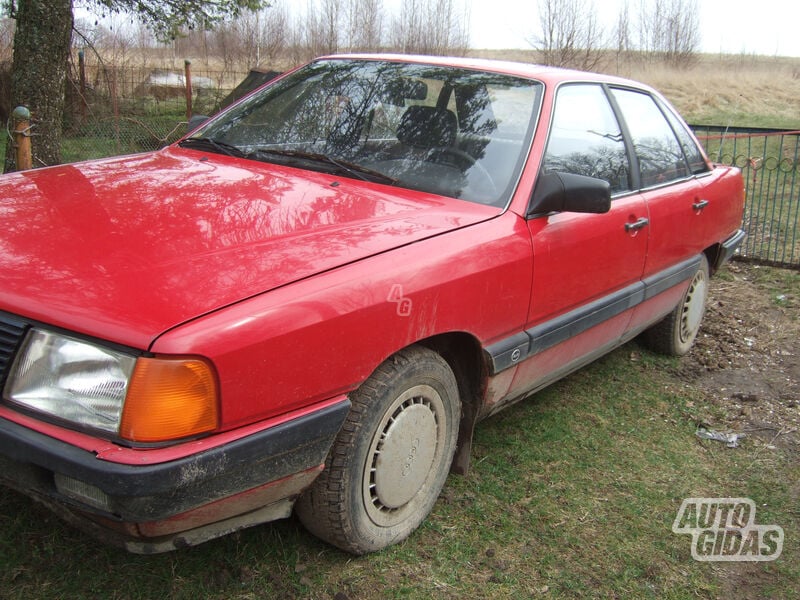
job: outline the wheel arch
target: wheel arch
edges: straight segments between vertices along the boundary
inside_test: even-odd
[[[450,332],[421,340],[416,343],[436,351],[448,363],[455,376],[461,401],[461,415],[456,452],[451,466],[451,472],[464,475],[468,472],[469,466],[473,433],[487,384],[488,372],[483,356],[481,344],[474,336],[464,332]]]
[[[703,254],[705,254],[709,267],[709,275],[713,277],[718,269],[717,265],[719,256],[722,251],[722,243],[717,243],[710,246],[703,251]]]

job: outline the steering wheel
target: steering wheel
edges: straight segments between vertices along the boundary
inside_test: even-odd
[[[489,172],[484,166],[468,153],[458,148],[451,146],[432,147],[425,156],[425,160],[435,160],[434,156],[441,155],[450,155],[462,161],[468,165],[468,169],[476,168],[472,171],[476,173],[481,177],[483,183],[487,184],[487,191],[496,197],[498,193],[498,188],[493,178]]]

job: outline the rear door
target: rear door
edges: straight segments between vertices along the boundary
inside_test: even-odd
[[[645,299],[636,309],[630,327],[634,333],[671,311],[679,301],[698,265],[698,256],[702,253],[709,221],[709,202],[704,195],[704,187],[696,176],[709,170],[696,146],[689,145],[691,136],[677,126],[683,126],[658,98],[645,91],[615,87],[610,90],[631,140],[638,169],[638,183],[649,212],[649,246],[644,268]]]
[[[705,237],[702,233],[706,219],[705,210],[707,205],[702,196],[703,189],[692,170],[707,169],[704,162],[690,166],[681,144],[665,113],[651,94],[636,89],[612,88],[611,93],[619,108],[631,138],[639,168],[640,186],[650,212],[650,247],[644,270],[644,278],[655,276],[672,266],[697,255],[702,251],[702,243]]]

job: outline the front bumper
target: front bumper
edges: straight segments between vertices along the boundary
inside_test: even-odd
[[[93,533],[105,532],[106,541],[119,542],[136,552],[156,552],[203,541],[241,527],[287,515],[293,501],[321,470],[328,451],[350,408],[349,400],[342,398],[318,410],[216,447],[169,462],[144,465],[121,464],[98,459],[95,454],[5,419],[0,419],[0,481],[44,503],[70,521],[93,523],[88,529]],[[143,538],[152,538],[152,544],[134,544],[129,542]]]

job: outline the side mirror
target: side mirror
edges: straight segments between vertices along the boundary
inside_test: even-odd
[[[187,132],[191,132],[198,128],[208,120],[210,116],[202,115],[193,115],[189,120],[187,126]]]
[[[607,181],[587,176],[561,172],[551,172],[540,174],[533,192],[527,216],[531,216],[553,212],[604,213],[609,212],[611,203],[610,185]]]

